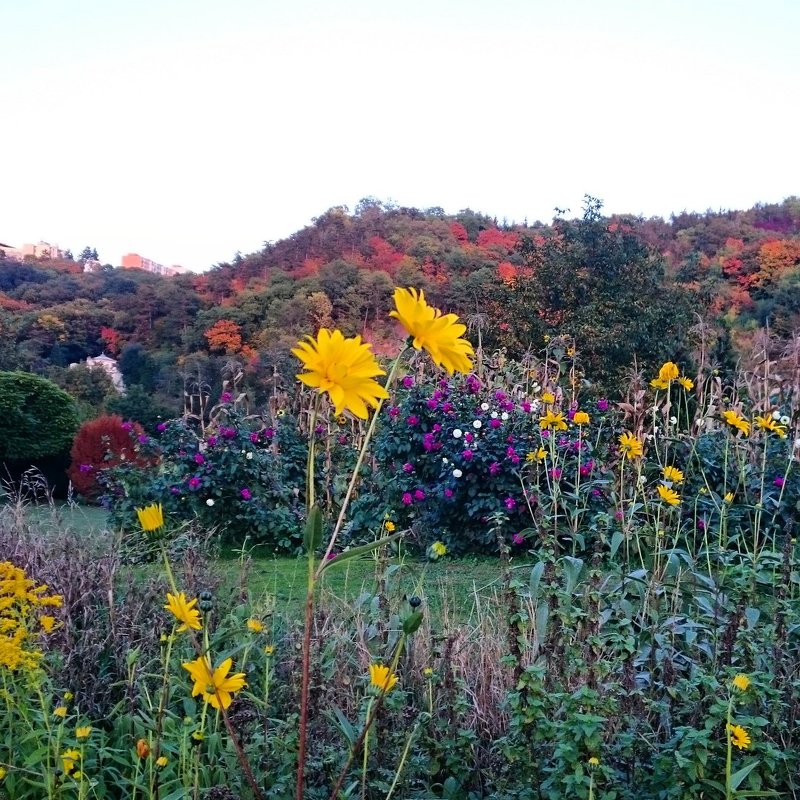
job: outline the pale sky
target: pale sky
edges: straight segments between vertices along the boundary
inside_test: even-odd
[[[555,206],[579,211],[586,192],[604,199],[606,212],[667,216],[674,211],[748,207],[800,193],[800,1],[785,0],[391,0],[0,0],[0,241],[17,246],[42,239],[77,252],[86,244],[96,247],[103,261],[117,264],[126,252],[199,270],[291,234],[334,205],[354,206],[365,195],[417,207],[441,206],[450,213],[467,207],[509,221],[551,220]]]

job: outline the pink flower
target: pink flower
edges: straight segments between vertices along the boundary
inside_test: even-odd
[[[785,479],[783,477],[779,476],[774,479],[773,483],[776,487],[781,488],[783,487],[785,483]]]
[[[208,437],[207,442],[208,446],[212,447],[216,445],[218,441],[217,437],[213,435],[212,435]]]
[[[467,443],[471,443],[474,439],[474,435],[472,433],[468,432],[464,434],[464,439]]]
[[[425,500],[425,494],[421,489],[417,489],[414,493],[414,498],[415,500],[420,502]]]
[[[233,398],[231,392],[223,392],[220,398],[220,402],[224,404],[232,403]]]
[[[167,424],[162,422],[157,425],[157,431],[162,432],[164,432],[167,428]]]
[[[190,489],[195,489],[199,488],[201,482],[200,477],[194,476],[189,479],[188,484]]]
[[[240,494],[243,500],[248,501],[252,499],[252,495],[250,491],[247,487],[241,489]]]
[[[438,401],[433,398],[431,398],[426,401],[426,404],[429,410],[435,410],[438,406]]]
[[[466,461],[471,461],[473,457],[473,453],[471,450],[467,449],[462,452],[462,458]]]
[[[400,415],[400,410],[398,406],[393,406],[388,409],[388,413],[391,418],[395,418]]]
[[[504,501],[505,507],[506,505],[507,510],[512,511],[516,508],[517,504],[516,500],[514,498],[509,496]]]
[[[494,394],[494,399],[499,402],[506,400],[506,393],[501,390],[497,390]]]
[[[337,439],[339,445],[344,445],[347,443],[347,436],[343,434],[340,434]]]
[[[333,552],[331,552],[327,554],[326,559],[328,560],[332,560],[336,558],[337,556],[337,554]]]
[[[497,418],[494,418],[489,421],[490,428],[494,429],[498,429],[502,424],[501,420]]]
[[[411,376],[405,376],[402,380],[402,384],[406,389],[410,389],[414,384],[414,378]]]
[[[229,427],[221,427],[220,432],[221,436],[226,439],[231,439],[235,438],[236,434],[235,428]]]
[[[437,423],[435,423],[432,427],[433,432],[440,432],[442,428],[441,424]]]
[[[263,431],[264,438],[266,439],[270,439],[274,437],[275,433],[274,429],[270,428],[268,428]]]
[[[133,425],[131,422],[127,421],[123,422],[121,426],[122,430],[129,432],[133,430]]]
[[[607,411],[609,407],[609,402],[606,398],[602,398],[597,401],[596,407],[597,406],[598,411],[603,412]]]
[[[558,480],[562,477],[562,472],[560,468],[554,468],[550,470],[550,477],[554,480]]]
[[[405,505],[409,505],[413,504],[413,500],[412,496],[410,492],[405,492],[402,496],[402,503]]]
[[[513,544],[517,545],[521,545],[525,541],[525,537],[519,532],[512,535],[512,540]]]
[[[449,402],[445,402],[442,406],[442,411],[445,413],[450,413],[453,409],[453,405]]]
[[[410,462],[406,462],[403,466],[402,468],[404,472],[409,473],[410,473],[414,471],[414,467]]]
[[[195,463],[199,465],[203,465],[205,462],[205,457],[199,452],[194,455],[194,459]]]
[[[250,437],[250,441],[254,443],[258,443],[259,439],[259,432],[255,431],[257,432],[251,432]]]
[[[444,491],[444,496],[447,498],[452,498],[454,493],[453,494],[453,490],[449,488],[445,488]]]
[[[593,462],[591,460],[581,465],[579,472],[582,477],[588,477],[591,473],[593,466]]]
[[[419,418],[415,415],[411,415],[407,417],[406,422],[409,426],[416,426],[419,422]]]
[[[493,476],[499,473],[501,469],[501,467],[499,463],[495,461],[489,467],[489,474]]]
[[[149,441],[149,437],[143,434],[142,434],[138,436],[138,442],[141,444],[147,444]]]
[[[528,401],[524,401],[521,405],[522,409],[525,413],[530,413],[532,409],[532,404]]]

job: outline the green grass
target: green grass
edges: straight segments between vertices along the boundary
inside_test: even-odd
[[[107,511],[97,506],[61,503],[51,506],[47,504],[30,504],[24,506],[26,519],[31,527],[44,533],[50,534],[66,530],[70,530],[82,535],[90,535],[95,534],[105,529],[108,516]],[[13,507],[0,505],[0,513],[13,513]]]

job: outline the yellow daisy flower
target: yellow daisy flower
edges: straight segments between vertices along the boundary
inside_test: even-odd
[[[81,755],[79,751],[75,749],[68,749],[61,754],[63,770],[66,775],[70,775],[73,771],[75,769],[76,763],[80,761]]]
[[[680,504],[680,496],[676,491],[660,483],[657,488],[657,489],[661,499],[670,506],[675,506]]]
[[[447,547],[444,543],[440,541],[436,541],[431,545],[431,549],[434,554],[439,557],[446,555],[447,551]]]
[[[182,663],[183,668],[188,671],[194,683],[192,696],[202,695],[203,700],[216,709],[226,709],[231,705],[232,695],[246,685],[244,673],[228,674],[232,666],[232,659],[227,657],[217,668],[212,670],[211,663],[207,656],[202,656],[191,662]]]
[[[771,416],[766,415],[764,416],[756,416],[754,422],[762,430],[766,432],[774,432],[781,438],[786,438],[786,428],[775,421]]]
[[[751,743],[751,739],[746,729],[738,725],[727,724],[727,729],[729,733],[732,744],[739,749],[747,749]]]
[[[136,508],[137,515],[142,529],[146,532],[151,532],[156,530],[163,526],[164,520],[162,504],[152,504],[143,508]]]
[[[395,523],[391,520],[387,520],[386,522],[385,520],[384,526],[387,532],[391,533],[395,531],[396,527]]]
[[[590,418],[587,412],[581,411],[577,411],[573,417],[573,422],[578,425],[588,425],[590,422]]]
[[[642,456],[643,452],[643,445],[633,434],[626,432],[619,436],[619,442],[622,453],[629,458],[637,458]]]
[[[555,397],[553,393],[549,392],[544,392],[541,397],[542,402],[546,404],[553,404],[555,401]]]
[[[746,435],[749,435],[750,431],[750,423],[733,410],[726,410],[722,415],[726,423],[732,427],[740,431]]]
[[[684,482],[684,475],[681,470],[673,466],[666,466],[663,470],[663,476],[666,481],[669,481],[674,484],[678,484]]]
[[[691,391],[694,387],[694,381],[686,376],[682,376],[678,378],[678,383],[687,391]]]
[[[92,730],[92,726],[87,725],[85,726],[81,726],[76,728],[75,736],[79,740],[87,739],[90,735]]]
[[[380,664],[371,664],[369,668],[370,672],[370,681],[372,686],[376,687],[380,691],[388,693],[397,684],[398,676],[391,672],[390,667]]]
[[[181,592],[176,595],[167,592],[167,604],[163,607],[172,613],[182,624],[177,630],[180,633],[189,629],[198,630],[202,628],[199,609],[195,608],[197,601],[197,597],[188,602],[185,593]]]
[[[263,623],[259,620],[254,618],[249,618],[246,623],[246,626],[248,630],[254,633],[259,633],[263,631],[264,627]]]
[[[339,330],[330,331],[324,328],[318,332],[316,339],[309,336],[306,341],[302,341],[291,351],[302,363],[307,372],[295,376],[303,383],[323,393],[327,392],[334,406],[337,417],[347,410],[362,419],[368,419],[367,405],[377,409],[380,399],[388,399],[388,392],[373,378],[386,373],[379,366],[372,352],[370,344],[362,342],[360,336],[345,338]]]
[[[548,410],[544,416],[539,419],[540,429],[567,430],[568,426],[563,412],[555,413],[551,410]]]
[[[679,377],[679,367],[673,362],[665,362],[661,367],[659,371],[658,378],[659,380],[668,384]]]
[[[749,686],[751,682],[747,675],[740,673],[735,676],[732,681],[733,686],[741,691],[745,691]]]
[[[390,312],[390,316],[398,320],[412,339],[415,349],[425,349],[437,365],[442,366],[450,375],[456,371],[466,373],[472,369],[473,347],[463,336],[467,327],[458,322],[458,317],[454,314],[443,315],[439,310],[427,304],[423,293],[412,288],[406,289],[396,288],[394,294],[395,310]]]

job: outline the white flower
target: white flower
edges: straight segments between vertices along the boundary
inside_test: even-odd
[[[670,424],[672,425],[676,425],[678,421],[677,418],[678,417],[672,416],[670,419]]]
[[[481,420],[476,420],[472,422],[473,426],[476,430],[481,428],[482,424]]]
[[[533,383],[531,389],[532,393],[534,393],[534,394],[539,392],[541,388],[539,384],[537,383]]]
[[[776,410],[777,411],[772,412],[772,418],[777,421],[779,420],[781,416],[780,412]]]
[[[462,437],[463,433],[461,429],[457,428],[453,430],[453,437],[457,439]]]
[[[504,420],[504,421],[509,419],[509,415],[507,412],[503,412],[501,415],[501,419]]]
[[[531,404],[531,413],[538,413],[541,408],[541,401],[537,399],[538,400],[534,400]]]
[[[480,407],[483,411],[487,411],[489,408],[489,404],[485,402],[483,403],[482,403]]]
[[[498,417],[498,413],[495,411],[494,410],[491,414],[491,419],[492,417],[494,419]]]
[[[456,468],[457,469],[454,469],[452,473],[453,477],[458,478],[462,477],[463,473],[460,469]]]
[[[448,464],[449,463],[449,459],[443,456],[442,461],[444,464]]]
[[[643,486],[646,482],[646,477],[643,475],[639,475],[637,481],[639,486]]]
[[[789,425],[791,421],[789,417],[785,415],[780,417],[780,424],[785,426]]]
[[[254,454],[251,452],[247,452],[246,457],[247,460],[252,460]]]
[[[212,507],[214,506],[215,502],[212,498],[208,498],[206,501],[206,505],[210,507]]]

